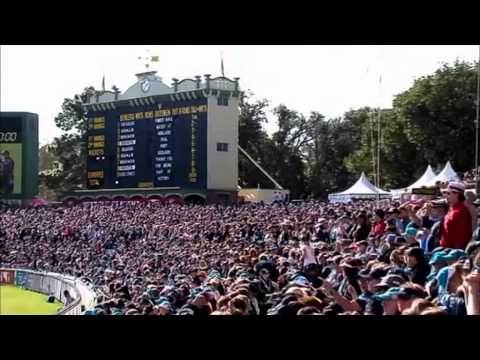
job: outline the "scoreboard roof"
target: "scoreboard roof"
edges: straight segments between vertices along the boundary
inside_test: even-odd
[[[188,100],[207,96],[210,92],[214,93],[222,93],[237,97],[240,93],[238,78],[231,79],[224,77],[211,78],[211,75],[204,75],[204,79],[203,83],[200,76],[195,76],[195,79],[184,79],[180,81],[178,79],[174,79],[171,87],[167,86],[160,77],[156,76],[156,71],[152,71],[136,74],[137,82],[128,88],[123,94],[117,89],[114,91],[92,91],[88,100],[84,105],[87,109],[96,111],[101,110],[112,110],[119,106],[143,105],[157,101],[164,101],[169,100],[173,101]],[[139,103],[132,104],[132,100]]]

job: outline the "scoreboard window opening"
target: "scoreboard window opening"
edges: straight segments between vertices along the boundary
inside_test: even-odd
[[[229,100],[228,96],[222,95],[221,95],[217,97],[217,105],[220,106],[228,106],[229,102]]]
[[[217,151],[220,152],[228,152],[228,143],[217,143]]]

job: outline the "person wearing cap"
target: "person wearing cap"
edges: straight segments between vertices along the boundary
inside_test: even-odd
[[[376,284],[374,288],[376,292],[384,292],[393,287],[399,287],[407,282],[407,280],[403,277],[399,275],[395,274],[387,274],[386,276],[382,277],[381,281]]]
[[[389,289],[384,293],[375,295],[375,299],[382,301],[384,305],[384,315],[394,315],[401,314],[405,310],[409,308],[416,299],[420,299],[425,298],[427,294],[423,287],[417,284],[411,283],[406,283],[398,287],[393,287]]]
[[[373,297],[376,300],[381,302],[383,307],[383,315],[398,315],[400,312],[398,308],[397,297],[395,297],[403,291],[400,287],[392,287],[383,293],[377,294]]]
[[[450,207],[448,212],[445,216],[441,230],[441,234],[440,245],[444,247],[464,250],[471,239],[472,232],[471,217],[469,210],[464,203],[465,199],[464,194],[465,187],[463,183],[459,182],[450,182],[445,193]]]
[[[407,227],[402,235],[406,239],[408,244],[416,244],[417,242],[416,238],[417,230],[416,228],[412,227]]]
[[[465,252],[461,250],[455,249],[446,249],[443,251],[436,253],[439,258],[439,261],[445,262],[448,266],[441,268],[437,273],[435,277],[437,281],[438,285],[438,291],[440,295],[448,292],[449,285],[450,279],[456,275],[457,269],[453,265],[462,258],[466,258],[467,256]]]
[[[427,281],[431,281],[435,279],[439,271],[443,268],[448,265],[447,261],[449,260],[445,258],[446,254],[440,251],[436,251],[438,252],[433,253],[429,261],[429,265],[431,266],[431,270],[428,276],[427,277]]]
[[[439,246],[441,237],[440,234],[442,222],[448,210],[448,203],[444,198],[439,200],[432,200],[427,206],[426,211],[426,215],[433,224],[426,238],[425,243],[424,251],[428,253],[432,252],[435,248]],[[424,228],[425,226],[425,219],[424,221]]]

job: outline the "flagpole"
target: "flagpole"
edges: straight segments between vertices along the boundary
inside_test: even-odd
[[[380,145],[381,133],[381,127],[380,123],[381,119],[381,109],[380,106],[378,111],[377,128],[377,187],[380,188],[380,149],[381,143]]]
[[[379,105],[377,123],[377,182],[376,186],[380,189],[380,156],[381,136],[381,100],[380,98]],[[379,83],[379,95],[381,95],[381,87],[382,77],[380,74]]]
[[[222,77],[225,77],[224,70],[223,54],[223,50],[221,53],[221,71]]]
[[[372,164],[373,170],[374,182],[376,185],[377,181],[377,170],[376,168],[377,162],[375,158],[374,137],[374,111],[373,108],[370,112],[369,116],[370,130],[371,151],[372,153]]]

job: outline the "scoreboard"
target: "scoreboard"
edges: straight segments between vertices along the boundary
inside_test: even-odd
[[[173,187],[192,188],[206,188],[207,156],[207,98],[200,99],[179,101],[165,101],[152,105],[118,107],[112,110],[105,111],[89,112],[87,122],[87,189],[155,188]]]

